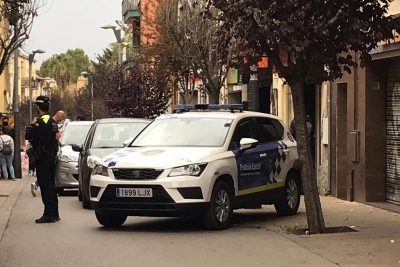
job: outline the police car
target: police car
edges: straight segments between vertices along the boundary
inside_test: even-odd
[[[243,104],[221,105],[176,105],[173,114],[163,115],[157,118],[151,123],[126,147],[96,162],[90,181],[90,200],[99,223],[107,228],[121,226],[129,216],[173,217],[178,216],[197,216],[201,219],[206,228],[218,230],[229,228],[232,221],[233,209],[252,208],[265,204],[274,204],[278,215],[293,215],[297,213],[300,201],[301,176],[299,171],[294,168],[294,164],[298,157],[296,143],[287,128],[278,117],[267,114],[243,110]]]

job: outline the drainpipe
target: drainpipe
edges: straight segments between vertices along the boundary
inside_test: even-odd
[[[328,83],[328,107],[327,105],[328,113],[328,155],[328,188],[331,195],[331,126],[330,122],[331,116],[331,103],[330,99],[331,93],[331,87],[332,83],[330,80]]]
[[[315,169],[317,181],[319,180],[319,170],[320,158],[321,136],[321,105],[320,107],[321,101],[321,94],[320,89],[321,91],[321,85],[317,85],[316,88],[316,94],[315,105],[316,109],[315,114],[315,140],[316,144],[315,149]]]
[[[284,94],[284,121],[286,125],[290,127],[290,112],[289,103],[290,105],[289,98],[289,90],[288,85],[284,85],[283,83],[282,87]]]

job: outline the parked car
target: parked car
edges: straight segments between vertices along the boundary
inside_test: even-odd
[[[173,217],[178,216],[193,216],[200,217],[206,228],[220,230],[228,228],[232,221],[233,209],[252,208],[267,204],[273,204],[279,215],[293,215],[297,213],[300,202],[301,175],[293,163],[298,159],[297,144],[282,121],[278,117],[263,113],[244,111],[242,105],[178,105],[174,108],[179,113],[159,116],[147,127],[125,148],[107,156],[95,164],[90,181],[90,200],[98,222],[105,227],[117,227],[122,225],[129,216]]]
[[[134,139],[152,120],[146,119],[124,118],[105,118],[95,121],[90,130],[83,145],[76,144],[72,146],[73,150],[79,153],[78,165],[79,167],[79,183],[78,198],[82,203],[83,209],[90,209],[91,205],[89,201],[89,182],[92,170],[97,163],[97,161],[119,149],[123,148],[126,140]]]
[[[59,141],[60,147],[58,157],[58,162],[56,168],[56,175],[55,180],[59,196],[64,194],[64,189],[69,189],[78,188],[79,183],[78,180],[78,159],[79,153],[72,150],[72,144],[83,144],[86,138],[88,132],[94,121],[89,121],[71,122],[69,121],[65,123],[63,133]]]

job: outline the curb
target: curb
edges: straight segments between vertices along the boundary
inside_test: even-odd
[[[10,194],[0,210],[0,242],[2,241],[4,234],[5,230],[7,229],[9,220],[12,214],[13,209],[15,205],[23,191],[26,186],[31,180],[28,176],[26,179],[22,179],[18,185]]]

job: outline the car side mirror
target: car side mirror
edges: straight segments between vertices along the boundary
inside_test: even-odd
[[[250,138],[242,138],[240,141],[240,150],[243,150],[256,147],[258,143],[258,140]]]
[[[76,152],[82,152],[82,146],[74,144],[72,146],[72,150]]]
[[[129,139],[123,142],[123,147],[127,147],[133,140],[134,139]]]

